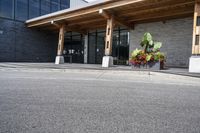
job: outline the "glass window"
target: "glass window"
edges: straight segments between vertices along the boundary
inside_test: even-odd
[[[197,16],[197,26],[200,26],[200,16]]]
[[[61,0],[61,9],[66,9],[70,7],[70,0]]]
[[[80,33],[76,32],[72,32],[72,35],[80,35]]]
[[[195,40],[195,45],[199,45],[199,40],[200,36],[198,35],[196,35],[196,40],[195,38],[196,42]]]
[[[14,17],[14,0],[0,0],[0,16],[3,17],[9,18],[13,19]]]
[[[92,33],[89,33],[88,51],[89,51],[88,54],[88,63],[91,64],[95,64],[96,62],[96,38],[97,40],[96,36],[96,32]]]
[[[96,44],[97,42],[96,46],[97,44],[96,51],[96,62],[97,64],[101,64],[102,62],[103,57],[105,52],[104,53],[105,49],[105,34],[107,33],[103,32],[99,32],[98,34],[97,32],[97,39]]]
[[[52,0],[51,3],[51,12],[54,12],[60,10],[60,0]]]
[[[28,0],[16,0],[15,3],[16,1],[15,6],[15,19],[18,20],[23,20],[21,21],[27,20],[28,16]]]
[[[75,35],[77,36],[72,36],[73,41],[80,41],[81,39],[81,35]]]
[[[129,56],[129,40],[128,42],[129,36],[128,38],[129,34],[128,31],[124,30],[117,30],[119,31],[114,31],[113,36],[113,46],[112,55],[114,58],[114,64],[117,65],[126,65],[128,64]]]
[[[50,13],[50,0],[42,0],[41,3],[41,15],[44,15]]]
[[[113,33],[113,37],[112,50],[112,55],[114,58],[118,58],[119,52],[118,48],[119,46],[120,38],[119,33],[120,35],[119,31],[114,31]]]
[[[32,18],[40,16],[40,0],[29,0],[29,18]]]
[[[122,64],[126,64],[126,62],[129,58],[129,39],[128,41],[129,37],[128,38],[129,34],[128,31],[124,30],[122,31],[121,29],[120,34],[120,38],[119,42],[120,40],[119,45],[119,61],[120,59]]]

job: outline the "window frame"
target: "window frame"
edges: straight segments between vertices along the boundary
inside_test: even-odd
[[[23,8],[18,8],[21,9],[23,9],[21,10],[22,11],[22,12],[27,13],[25,14],[26,18],[22,18],[25,16],[20,16],[21,13],[20,12],[20,9],[19,11],[19,15],[18,12],[17,2],[21,2],[19,1],[24,2],[25,0],[14,0],[15,3],[14,4],[15,7],[13,8],[15,9],[14,12],[14,19],[20,21],[24,21],[28,19],[29,17],[29,0],[26,0],[26,9],[25,8],[23,4]],[[22,10],[23,10],[27,10],[25,11],[23,11]]]
[[[1,11],[0,9],[0,12],[2,12],[2,14],[0,14],[0,17],[10,19],[14,19],[15,17],[15,0],[9,0],[13,2],[10,3],[12,3],[12,7],[10,9],[9,6],[6,8],[10,10],[5,11],[7,12],[3,12],[4,10]],[[10,11],[10,13],[8,16],[8,11]],[[7,14],[5,15],[3,15],[3,13]],[[6,1],[8,2],[8,0],[3,0]],[[1,5],[0,8],[1,10]],[[5,5],[4,4],[4,6],[5,6]],[[3,7],[3,6],[2,5],[2,7]]]

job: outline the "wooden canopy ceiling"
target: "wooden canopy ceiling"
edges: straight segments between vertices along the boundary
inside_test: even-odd
[[[117,26],[122,25],[129,28],[134,28],[135,24],[151,22],[159,21],[163,21],[171,19],[188,17],[192,17],[194,13],[195,0],[105,0],[105,2],[74,10],[66,10],[60,11],[56,13],[51,14],[26,21],[27,27],[38,27],[51,30],[58,30],[60,24],[65,24],[68,31],[76,31],[82,33],[90,30],[102,28],[106,28],[106,22],[109,17],[114,17],[116,27]]]

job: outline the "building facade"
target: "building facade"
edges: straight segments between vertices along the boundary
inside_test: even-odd
[[[29,19],[28,23],[41,20],[46,18],[50,18],[59,14],[71,12],[73,13],[80,8],[80,10],[84,7],[92,8],[96,6],[100,6],[103,4],[96,2],[94,5],[82,0],[9,0],[0,0],[0,62],[10,61],[45,62],[54,62],[58,45],[58,33],[52,32],[49,28],[51,25],[41,27],[33,26],[34,28],[28,28],[24,23],[24,21]],[[111,55],[116,65],[128,65],[129,56],[134,49],[140,47],[140,42],[142,37],[145,32],[149,32],[153,35],[154,39],[163,43],[162,51],[164,51],[167,57],[166,65],[170,67],[189,67],[189,59],[192,54],[193,17],[193,13],[189,10],[193,8],[194,0],[190,0],[186,3],[175,3],[174,8],[180,6],[180,8],[185,7],[181,5],[186,5],[188,10],[187,15],[163,19],[161,20],[151,21],[143,23],[135,23],[133,29],[130,29],[123,25],[114,27],[112,41],[112,51]],[[103,56],[105,55],[105,51],[106,29],[98,28],[88,30],[87,33],[82,34],[77,27],[81,26],[90,27],[86,22],[81,22],[81,18],[76,18],[80,20],[81,25],[76,25],[70,24],[76,29],[71,31],[66,31],[64,41],[63,55],[64,55],[65,62],[72,63],[78,63],[101,64]],[[165,9],[167,7],[155,7],[155,11],[161,8]],[[165,1],[161,1],[160,3],[164,5]],[[54,24],[54,18],[50,21]],[[99,20],[99,24],[103,21]],[[76,21],[72,19],[71,22]],[[92,21],[96,20],[90,20],[92,25]],[[67,10],[62,12],[61,10]],[[142,11],[138,11],[138,13]],[[138,20],[142,18],[138,18]]]
[[[41,29],[31,29],[27,28],[24,22],[29,19],[44,15],[58,11],[70,8],[72,6],[76,6],[80,4],[88,4],[84,1],[80,0],[73,1],[67,0],[0,0],[0,62],[52,62],[55,60],[57,44],[57,34],[49,32],[45,30]]]
[[[188,67],[189,65],[189,58],[191,57],[192,53],[192,43],[193,23],[193,18],[191,17],[187,17],[189,18],[176,19],[158,22],[142,24],[136,25],[134,30],[131,31],[131,35],[130,40],[132,45],[130,45],[130,51],[134,50],[136,48],[140,47],[139,45],[141,41],[141,38],[146,31],[151,33],[156,41],[159,41],[163,43],[163,45],[161,49],[161,51],[165,53],[167,66],[172,67]]]

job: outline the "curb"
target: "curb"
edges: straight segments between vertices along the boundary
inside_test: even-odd
[[[75,70],[96,70],[113,71],[122,71],[139,72],[149,72],[147,73],[151,74],[151,72],[162,73],[166,74],[170,74],[184,76],[199,78],[200,78],[200,74],[192,73],[184,73],[168,71],[160,70],[154,70],[142,69],[138,70],[130,68],[131,69],[119,68],[115,67],[107,68],[103,68],[87,67],[80,67],[66,66],[65,68],[61,67],[62,68],[56,67],[49,67],[45,66],[41,67],[35,66],[37,67],[24,66],[20,67],[14,66],[2,66],[4,67],[0,67],[1,70],[5,69],[22,70],[26,70],[31,69],[38,70],[42,71],[40,70],[50,70],[54,71],[57,70],[63,72],[63,71],[72,69]]]

